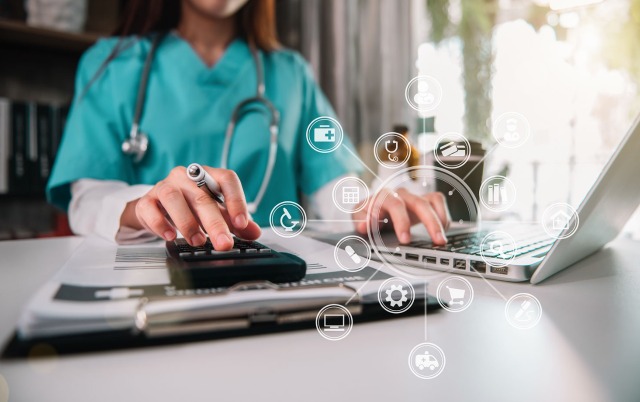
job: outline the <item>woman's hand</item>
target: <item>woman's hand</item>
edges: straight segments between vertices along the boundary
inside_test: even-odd
[[[404,189],[399,189],[396,197],[389,189],[382,189],[379,193],[365,202],[378,204],[379,200],[383,200],[380,205],[376,205],[376,210],[371,214],[370,219],[380,220],[389,219],[400,242],[404,244],[411,242],[410,227],[415,224],[421,222],[426,228],[434,244],[443,245],[447,242],[445,232],[449,227],[451,219],[444,195],[438,192],[431,193],[421,196],[415,195]],[[367,212],[371,205],[352,215],[355,221],[356,229],[359,233],[366,234],[367,230]]]
[[[144,196],[127,204],[121,218],[121,226],[148,230],[168,241],[176,239],[176,229],[181,232],[189,244],[196,246],[204,244],[206,240],[204,232],[208,233],[216,250],[230,250],[234,245],[231,232],[243,239],[254,240],[262,233],[259,227],[249,216],[242,186],[235,172],[229,170],[204,167],[209,174],[218,182],[225,199],[226,208],[219,204],[187,177],[185,167],[175,167],[166,178],[158,183]]]

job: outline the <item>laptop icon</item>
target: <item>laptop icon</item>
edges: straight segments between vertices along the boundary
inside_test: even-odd
[[[324,326],[323,330],[328,332],[333,331],[345,332],[345,316],[342,314],[324,314]]]

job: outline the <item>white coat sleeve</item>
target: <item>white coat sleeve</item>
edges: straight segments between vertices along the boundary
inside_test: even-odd
[[[72,196],[68,211],[70,225],[73,233],[81,235],[95,234],[106,239],[122,244],[133,244],[158,239],[154,234],[146,230],[137,230],[127,227],[120,227],[120,219],[127,203],[141,197],[151,189],[152,185],[130,185],[121,181],[86,179],[81,179],[72,183],[71,188]]]

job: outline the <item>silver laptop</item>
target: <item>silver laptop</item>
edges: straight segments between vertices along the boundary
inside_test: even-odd
[[[559,232],[558,240],[549,236],[539,227],[525,224],[505,227],[497,223],[482,223],[481,228],[455,228],[447,233],[449,242],[446,246],[434,247],[428,239],[412,237],[412,242],[407,245],[399,244],[392,233],[384,240],[385,250],[377,249],[380,253],[393,254],[393,260],[408,266],[472,275],[482,275],[487,278],[514,282],[530,280],[534,285],[597,251],[617,236],[640,203],[640,183],[637,176],[640,172],[640,116],[638,116],[587,195],[577,210],[579,224],[571,236],[563,238],[563,231]],[[499,253],[487,256],[486,249],[481,252],[480,243],[486,234],[497,229],[509,233],[518,246],[516,255],[511,255],[507,264],[496,263],[504,256]],[[376,260],[376,252],[371,255]]]

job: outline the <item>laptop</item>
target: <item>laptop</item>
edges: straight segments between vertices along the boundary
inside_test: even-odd
[[[551,237],[539,226],[529,224],[505,225],[498,222],[455,228],[447,233],[449,243],[444,246],[433,246],[428,237],[412,236],[412,243],[401,245],[390,232],[384,242],[385,250],[373,245],[372,258],[379,260],[377,253],[393,254],[393,261],[411,267],[431,269],[466,275],[481,275],[490,279],[516,282],[529,281],[536,284],[597,251],[617,236],[640,203],[640,186],[637,176],[640,171],[640,114],[636,119],[588,193],[576,211],[578,217],[575,226],[559,231],[559,236]],[[496,252],[480,245],[487,234],[497,230],[508,233],[517,245],[516,251]],[[502,257],[504,264],[499,264]]]

